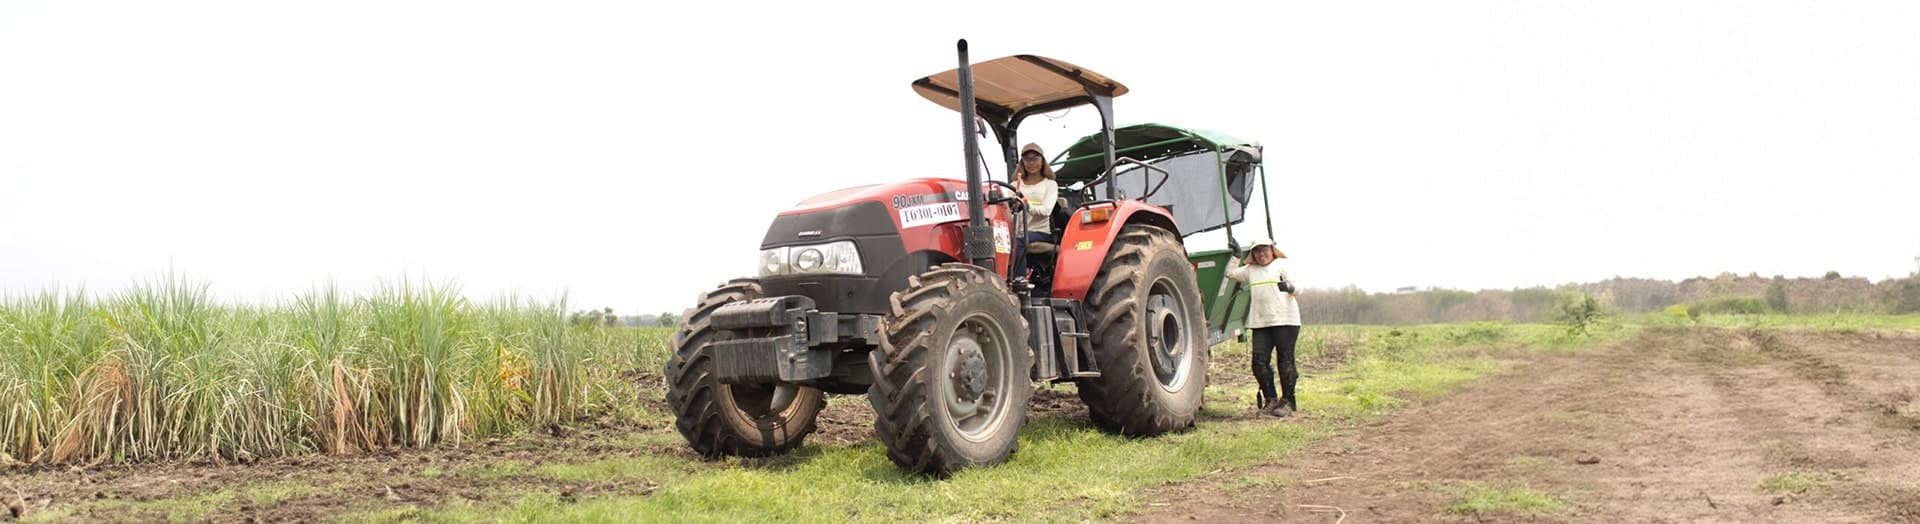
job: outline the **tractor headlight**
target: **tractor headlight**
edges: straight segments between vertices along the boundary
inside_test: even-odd
[[[779,247],[762,251],[759,256],[758,273],[761,277],[784,274],[789,272],[788,268],[789,248],[785,247]]]
[[[863,268],[858,249],[852,241],[844,240],[823,244],[793,247],[793,273],[817,273],[862,274]]]
[[[821,268],[826,256],[819,249],[810,247],[796,250],[793,256],[793,268],[795,272],[810,272]]]
[[[760,276],[795,274],[862,274],[863,268],[857,246],[849,239],[830,243],[772,248],[761,251],[759,269]]]

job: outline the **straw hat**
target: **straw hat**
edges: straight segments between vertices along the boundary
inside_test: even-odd
[[[1284,252],[1278,249],[1273,241],[1265,239],[1260,239],[1254,241],[1246,250],[1250,254],[1253,250],[1263,246],[1268,247],[1272,250],[1276,259],[1283,259],[1287,258]]]

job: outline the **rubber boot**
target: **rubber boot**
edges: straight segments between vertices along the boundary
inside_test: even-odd
[[[1295,413],[1294,402],[1290,399],[1281,399],[1275,401],[1267,412],[1273,416],[1281,418],[1291,417]]]
[[[1286,415],[1280,415],[1278,411],[1286,409],[1286,404],[1277,400],[1269,402],[1262,407],[1259,412],[1260,415],[1283,417]]]

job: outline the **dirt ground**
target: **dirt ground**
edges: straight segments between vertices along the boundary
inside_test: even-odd
[[[1440,399],[1403,409],[1389,417],[1314,444],[1282,462],[1152,491],[1148,511],[1134,518],[1148,522],[1406,522],[1411,521],[1738,522],[1920,522],[1920,339],[1873,333],[1840,334],[1693,330],[1653,332],[1618,346],[1572,355],[1542,357]],[[1538,513],[1497,506],[1467,510],[1457,505],[1476,488],[1525,489],[1560,501],[1559,509]]]
[[[1228,521],[1383,522],[1487,520],[1500,521],[1750,522],[1769,521],[1920,521],[1920,339],[1870,334],[1796,334],[1702,330],[1654,333],[1614,347],[1572,355],[1540,357],[1449,396],[1403,408],[1389,417],[1314,444],[1281,462],[1151,490],[1144,522]],[[202,507],[184,518],[225,522],[324,520],[359,511],[435,505],[458,500],[506,502],[535,491],[567,499],[649,493],[661,487],[645,481],[565,482],[528,475],[454,475],[445,473],[486,464],[582,463],[624,456],[667,456],[699,461],[670,427],[657,426],[597,424],[441,449],[388,452],[349,457],[307,456],[240,464],[181,463],[128,466],[15,466],[0,470],[0,522],[17,512],[59,512],[76,521],[179,521],[182,507]],[[1447,510],[1470,486],[1519,486],[1562,500],[1564,508],[1545,514]],[[853,444],[870,440],[872,413],[861,398],[849,397],[830,404],[811,443]],[[1083,417],[1085,408],[1070,391],[1037,390],[1032,404],[1036,416]],[[258,498],[228,491],[225,499],[205,498],[229,488],[290,485],[298,492]],[[1768,479],[1787,474],[1816,479],[1822,484],[1799,492],[1767,488]],[[1215,360],[1216,387],[1234,382],[1243,363]],[[1303,364],[1310,374],[1339,366],[1340,354]],[[635,376],[635,387],[657,392],[658,377]]]

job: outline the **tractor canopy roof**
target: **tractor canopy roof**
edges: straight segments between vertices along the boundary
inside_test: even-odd
[[[971,64],[977,110],[993,120],[1007,121],[1038,112],[1049,112],[1090,103],[1089,93],[1119,96],[1129,91],[1125,86],[1105,76],[1064,61],[1033,55],[1022,54]],[[958,68],[918,79],[912,84],[915,91],[923,97],[949,109],[959,111],[959,95]]]
[[[1114,149],[1117,156],[1145,161],[1203,151],[1209,151],[1223,154],[1231,150],[1243,151],[1251,155],[1251,161],[1258,164],[1260,149],[1258,144],[1221,133],[1154,123],[1144,123],[1114,129]],[[1095,133],[1082,138],[1061,152],[1053,161],[1062,184],[1093,179],[1105,171],[1101,133]]]

